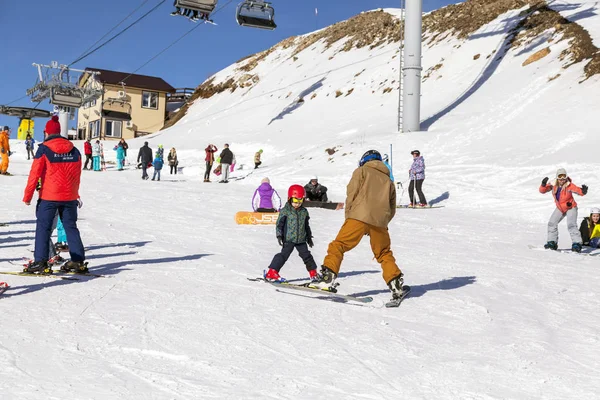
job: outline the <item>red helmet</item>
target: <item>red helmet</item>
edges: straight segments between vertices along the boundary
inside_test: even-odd
[[[288,199],[293,198],[304,199],[305,195],[305,191],[303,186],[296,184],[291,186],[290,186],[288,190]]]

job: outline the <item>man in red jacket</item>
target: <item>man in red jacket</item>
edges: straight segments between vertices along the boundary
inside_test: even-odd
[[[84,144],[84,153],[86,157],[86,160],[83,169],[85,170],[90,169],[91,171],[92,159],[92,149],[91,140],[89,139],[88,138]],[[88,169],[88,162],[90,162],[90,166]]]
[[[52,231],[52,225],[57,212],[61,218],[68,240],[71,259],[61,267],[62,271],[74,271],[80,273],[87,272],[84,249],[76,222],[77,214],[82,161],[80,152],[71,142],[60,135],[61,128],[57,116],[53,116],[47,123],[45,129],[46,139],[39,146],[33,162],[24,194],[23,201],[26,205],[30,205],[39,179],[41,179],[41,186],[36,211],[37,218],[34,255],[34,262],[25,268],[23,272],[36,273],[52,273],[52,269],[48,264],[49,241]]]

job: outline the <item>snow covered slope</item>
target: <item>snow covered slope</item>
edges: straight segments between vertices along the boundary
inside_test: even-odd
[[[177,148],[183,173],[172,177],[164,169],[162,182],[142,181],[138,170],[83,173],[80,225],[92,270],[110,277],[75,281],[1,275],[13,287],[0,297],[0,398],[5,399],[311,399],[326,398],[349,399],[595,399],[600,388],[598,257],[532,250],[527,246],[544,244],[547,219],[554,208],[551,196],[538,194],[539,181],[564,166],[577,184],[589,184],[589,195],[578,199],[581,216],[600,203],[598,171],[600,75],[594,73],[596,56],[583,33],[547,6],[530,9],[528,0],[469,1],[434,12],[425,17],[423,132],[395,133],[398,91],[397,11],[366,13],[326,30],[285,41],[275,48],[230,66],[199,87],[196,101],[175,125],[153,136],[130,141],[130,162],[143,141]],[[395,176],[406,185],[411,149],[420,148],[428,166],[424,190],[430,201],[446,207],[428,210],[400,210],[390,226],[394,253],[414,294],[397,310],[381,308],[390,295],[366,241],[346,256],[339,279],[341,292],[375,297],[368,308],[280,293],[272,287],[246,280],[261,273],[278,249],[272,226],[235,226],[233,213],[250,208],[251,194],[265,175],[282,195],[292,183],[305,183],[315,173],[330,190],[332,200],[344,201],[345,186],[361,154],[372,147],[387,153],[392,144]],[[15,142],[11,166],[14,177],[1,177],[4,190],[0,236],[0,271],[18,270],[16,264],[33,247],[34,211],[20,203],[29,165],[22,144]],[[204,146],[228,142],[243,167],[232,175],[247,178],[227,184],[202,184]],[[315,259],[320,263],[344,219],[343,212],[310,209]],[[308,276],[300,259],[294,254],[281,272],[291,280]],[[254,172],[250,167],[254,152],[262,147],[264,165]],[[560,228],[560,248],[571,247],[565,225]],[[397,196],[406,204],[408,194],[400,188]]]

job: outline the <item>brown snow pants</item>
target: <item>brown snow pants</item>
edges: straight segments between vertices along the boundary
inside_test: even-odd
[[[343,259],[344,253],[351,250],[359,244],[364,235],[369,235],[372,250],[375,257],[382,267],[383,273],[383,278],[387,284],[393,279],[399,276],[401,272],[397,265],[392,252],[390,248],[391,242],[387,228],[378,227],[353,219],[347,219],[341,228],[335,240],[329,243],[327,254],[322,265],[332,270],[337,276]]]

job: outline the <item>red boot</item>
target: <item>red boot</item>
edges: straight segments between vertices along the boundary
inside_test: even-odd
[[[268,281],[277,282],[285,282],[286,280],[279,275],[278,271],[277,271],[273,269],[270,269],[264,273],[264,279]]]

